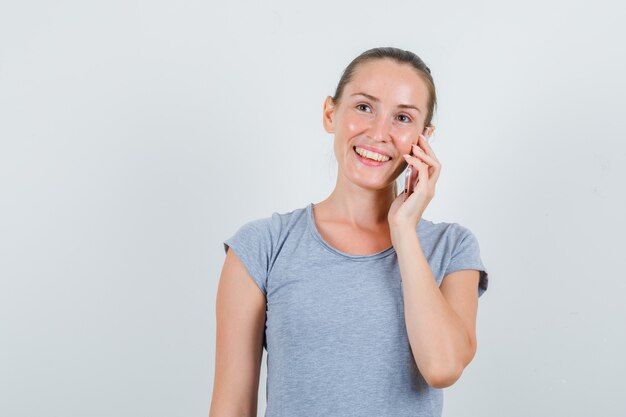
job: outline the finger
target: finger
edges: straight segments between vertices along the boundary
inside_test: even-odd
[[[407,162],[413,166],[418,167],[418,165],[420,162],[420,160],[416,157],[412,155],[408,154],[403,154],[403,156]]]
[[[419,170],[421,165],[427,171],[427,175],[430,179],[431,175],[430,170],[431,167],[433,170],[433,175],[437,177],[436,173],[437,174],[439,170],[439,162],[434,161],[422,153],[414,156],[407,154],[403,154],[407,162],[416,168],[412,174],[411,181],[414,181],[413,178],[415,175],[417,181],[419,174]],[[433,165],[431,165],[427,162],[422,160],[428,158]],[[424,175],[421,176],[424,177]]]
[[[429,179],[429,166],[425,163],[423,162],[419,162],[419,166],[417,168],[417,178],[414,187],[424,187],[424,185],[420,185],[421,183],[426,184],[428,183]]]
[[[438,161],[438,160],[432,148],[422,133],[419,136],[418,143],[423,149],[426,153],[428,155],[434,159],[434,160]]]
[[[420,177],[423,178],[428,179],[429,174],[429,170],[430,166],[426,163],[425,162],[421,162],[419,167],[418,169]]]
[[[415,153],[416,157],[422,160],[430,166],[429,173],[429,178],[438,178],[438,174],[441,168],[440,163],[427,155],[419,147],[415,146],[414,149],[416,149]]]
[[[415,155],[415,156],[407,154],[403,154],[403,156],[407,162],[411,164],[413,166],[419,169],[421,165],[425,166],[426,168],[430,167],[429,163],[425,161],[422,160],[425,158],[429,158],[428,156],[421,154],[423,155]]]
[[[425,154],[425,153],[422,149],[415,145],[413,147],[415,155],[422,160],[428,163],[432,167],[432,172],[429,168],[429,178],[434,179],[435,183],[439,176],[441,169],[441,165],[439,161]]]
[[[428,163],[428,164],[433,166],[437,166],[439,162],[437,160],[430,156],[422,149],[417,145],[413,143],[412,147],[416,157],[418,157],[422,159]]]

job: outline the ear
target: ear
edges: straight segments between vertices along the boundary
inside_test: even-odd
[[[335,104],[334,104],[331,96],[327,96],[324,102],[323,107],[323,125],[325,130],[329,133],[334,133],[335,130],[334,125],[334,116]]]
[[[424,128],[429,132],[425,133],[427,132],[424,133],[427,139],[430,137],[431,137],[435,130],[436,126],[431,124],[432,125],[430,125]]]

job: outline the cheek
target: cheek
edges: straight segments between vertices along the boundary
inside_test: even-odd
[[[357,133],[365,128],[365,123],[362,119],[355,115],[349,115],[343,120],[342,128],[346,133],[351,134]]]
[[[356,122],[348,122],[346,125],[346,131],[350,133],[351,133],[355,132],[359,130],[358,123]]]
[[[402,136],[396,138],[396,146],[398,149],[402,154],[409,153],[411,152],[411,145],[413,142],[412,138],[409,136]]]

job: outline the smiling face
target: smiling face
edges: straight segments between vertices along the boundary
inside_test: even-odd
[[[427,112],[428,92],[427,85],[413,68],[407,64],[400,64],[390,59],[377,59],[359,65],[350,82],[346,84],[339,103],[333,103],[331,97],[325,98],[323,119],[325,130],[329,133],[334,133],[334,151],[337,159],[340,176],[361,187],[379,190],[391,186],[400,173],[406,168],[407,164],[401,154],[411,153],[411,144],[417,143],[419,134],[423,132]],[[355,149],[361,147],[392,157],[387,162],[377,162],[358,155]]]

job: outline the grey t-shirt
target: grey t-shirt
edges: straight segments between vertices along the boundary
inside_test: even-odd
[[[347,254],[334,248],[323,239],[315,225],[312,202],[305,207],[247,222],[223,242],[225,253],[231,247],[244,264],[254,281],[266,297],[266,324],[263,344],[267,352],[266,417],[324,416],[329,417],[375,416],[410,417],[418,416],[429,417],[442,416],[443,390],[430,387],[422,377],[414,361],[405,325],[402,285],[397,256],[393,246],[374,254],[362,255]],[[416,229],[422,248],[439,286],[446,274],[463,269],[481,270],[478,290],[479,298],[487,288],[488,273],[481,260],[478,241],[470,230],[456,223],[434,223],[422,218]]]

